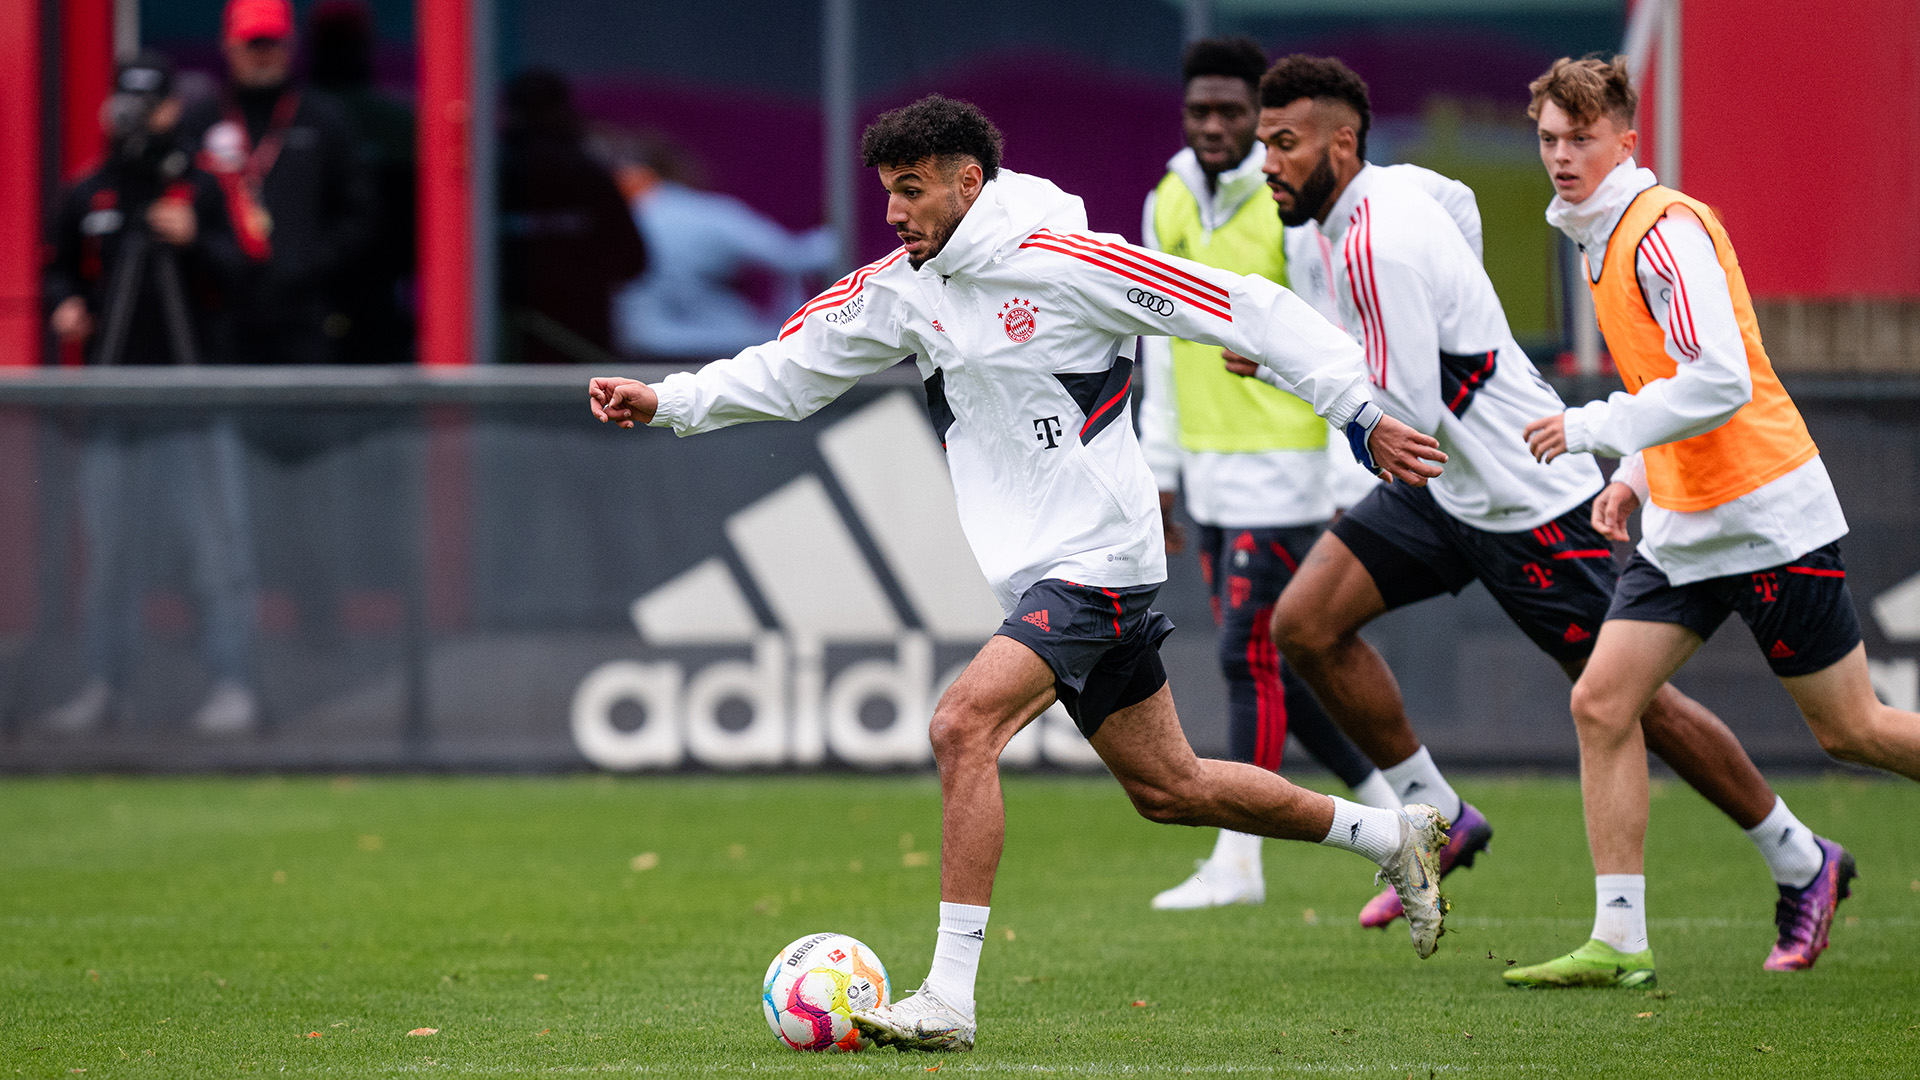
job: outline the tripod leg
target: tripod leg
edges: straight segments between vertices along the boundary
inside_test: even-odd
[[[117,365],[122,361],[132,318],[143,284],[146,259],[151,241],[144,229],[130,228],[114,266],[108,292],[105,330],[96,362],[103,365]]]
[[[172,353],[177,364],[191,366],[199,363],[177,261],[172,251],[163,247],[155,249],[153,253],[155,276]]]

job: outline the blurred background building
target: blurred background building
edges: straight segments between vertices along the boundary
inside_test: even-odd
[[[867,119],[932,90],[977,101],[1006,131],[1008,166],[1046,176],[1085,199],[1093,227],[1137,239],[1140,201],[1180,144],[1178,54],[1192,36],[1246,33],[1270,51],[1338,54],[1371,83],[1374,161],[1422,163],[1474,187],[1484,220],[1486,263],[1522,345],[1576,397],[1605,391],[1608,375],[1568,250],[1542,220],[1550,194],[1524,113],[1527,82],[1558,56],[1629,48],[1645,58],[1642,161],[1716,207],[1737,240],[1771,355],[1810,414],[1855,527],[1858,601],[1885,616],[1868,633],[1886,693],[1920,697],[1920,597],[1898,593],[1920,561],[1920,87],[1920,7],[1907,0],[991,0],[904,6],[869,0],[752,0],[676,5],[583,0],[305,0],[292,4],[289,88],[325,121],[239,117],[256,151],[285,129],[261,199],[337,126],[352,142],[314,206],[325,271],[264,261],[226,295],[298,280],[324,341],[298,355],[339,365],[260,370],[272,348],[146,371],[91,369],[49,329],[42,240],[66,190],[107,155],[100,117],[119,59],[149,48],[170,57],[188,116],[233,120],[226,0],[0,0],[0,450],[0,769],[92,764],[479,762],[556,766],[596,759],[753,761],[756,716],[805,713],[796,682],[936,680],[978,630],[937,613],[860,498],[869,485],[823,433],[897,421],[889,403],[914,380],[880,381],[811,426],[680,445],[589,428],[574,365],[695,363],[746,345],[823,283],[895,246],[853,143]],[[63,739],[42,720],[86,685],[80,612],[92,553],[80,524],[86,430],[155,407],[240,431],[257,593],[256,717],[241,740],[193,743],[186,719],[218,680],[196,660],[195,554],[163,530],[136,542],[145,590],[132,614],[149,646],[131,676],[123,719]],[[1567,762],[1573,753],[1560,675],[1533,662],[1484,598],[1381,627],[1413,699],[1474,759]],[[901,638],[839,641],[797,628],[750,535],[768,523],[823,532],[865,574]],[[1175,675],[1198,744],[1220,739],[1198,583],[1175,580],[1166,594],[1193,655]],[[683,492],[688,510],[668,522],[609,519],[601,477],[610,468]],[[529,159],[507,87],[564,97],[566,137]],[[1815,762],[1818,753],[1770,686],[1749,710],[1781,726],[1755,754]],[[1461,688],[1456,643],[1512,652],[1512,686]],[[847,683],[851,710],[875,734],[915,704]],[[1693,675],[1705,689],[1753,694],[1737,649]],[[721,718],[705,743],[686,725],[700,693]],[[529,202],[527,182],[550,183],[565,158],[567,192]],[[784,761],[806,761],[814,735],[788,733]],[[294,209],[266,234],[297,248]],[[757,698],[776,665],[785,698]]]

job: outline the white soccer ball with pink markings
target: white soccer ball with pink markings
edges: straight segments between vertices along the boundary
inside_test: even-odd
[[[791,943],[772,960],[763,983],[763,1008],[768,1025],[783,1044],[796,1050],[822,1052],[852,1052],[863,1048],[863,1040],[852,1021],[852,1012],[889,1003],[892,991],[886,969],[870,947],[850,936],[828,932],[808,935]]]

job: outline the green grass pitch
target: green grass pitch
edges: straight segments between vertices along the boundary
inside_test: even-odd
[[[1593,893],[1573,781],[1467,777],[1461,787],[1495,822],[1494,853],[1448,882],[1456,910],[1435,959],[1418,962],[1403,931],[1362,932],[1353,918],[1373,887],[1361,859],[1307,845],[1268,843],[1266,905],[1185,914],[1149,912],[1147,898],[1185,875],[1212,836],[1142,822],[1106,778],[1010,778],[1009,834],[979,987],[980,1048],[970,1055],[800,1055],[777,1045],[760,1018],[759,981],[775,950],[804,933],[828,928],[860,936],[889,964],[897,994],[914,988],[930,959],[937,894],[938,793],[932,778],[572,778],[16,779],[0,783],[0,1076],[511,1075],[524,1073],[779,1074],[1212,1074],[1378,1076],[1911,1076],[1920,1074],[1920,785],[1833,778],[1782,785],[1803,820],[1851,846],[1864,874],[1814,972],[1764,974],[1773,889],[1748,841],[1687,789],[1658,784],[1650,840],[1650,913],[1661,982],[1655,991],[1521,992],[1499,983],[1507,960],[1542,960],[1585,939]]]

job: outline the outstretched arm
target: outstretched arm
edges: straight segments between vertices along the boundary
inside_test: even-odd
[[[881,265],[875,264],[837,283],[797,312],[777,339],[691,372],[673,373],[656,386],[621,378],[596,378],[589,384],[590,406],[596,418],[628,429],[638,424],[669,427],[682,436],[753,421],[806,418],[850,388],[862,376],[888,368],[913,350],[903,346],[894,323],[895,303],[890,293],[867,280]]]
[[[1384,423],[1387,435],[1380,444],[1383,454],[1369,463],[1411,483],[1421,483],[1441,470],[1429,462],[1444,462],[1436,442],[1423,436],[1411,441],[1399,437],[1398,422],[1366,410],[1372,397],[1356,343],[1290,291],[1259,277],[1246,277],[1090,234],[1056,234],[1042,230],[1023,245],[1058,256],[1048,268],[1048,291],[1085,324],[1115,333],[1169,336],[1218,345],[1272,372],[1270,381],[1307,401],[1316,413],[1353,434],[1355,422],[1362,422],[1355,453],[1364,455]]]

